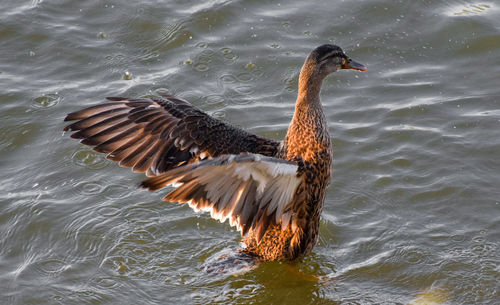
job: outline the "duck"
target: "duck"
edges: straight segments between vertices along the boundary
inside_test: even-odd
[[[106,158],[138,173],[145,173],[147,177],[139,186],[153,192],[171,185],[163,200],[187,205],[196,211],[208,211],[211,217],[222,222],[227,221],[241,233],[243,246],[239,251],[263,261],[277,261],[294,260],[310,253],[318,240],[320,217],[330,181],[333,151],[325,115],[320,100],[320,92],[324,78],[338,70],[347,69],[366,71],[367,67],[349,58],[340,47],[332,44],[324,44],[312,50],[306,58],[299,75],[298,90],[294,114],[284,139],[280,141],[253,134],[209,115],[183,99],[170,95],[139,98],[107,97],[108,101],[68,114],[64,121],[75,121],[65,127],[63,131],[72,131],[71,138],[80,139],[80,143],[90,146],[97,152],[106,154]]]

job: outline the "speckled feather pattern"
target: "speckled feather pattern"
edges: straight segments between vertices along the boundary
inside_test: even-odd
[[[311,104],[306,103],[297,105],[295,114],[285,139],[276,157],[295,162],[299,165],[298,171],[305,181],[296,189],[296,199],[295,204],[292,208],[298,229],[294,232],[290,229],[282,230],[280,225],[272,225],[258,244],[251,231],[244,240],[247,247],[242,251],[254,254],[265,260],[291,260],[310,252],[318,240],[320,217],[326,192],[330,179],[332,152],[330,137],[321,107],[319,103]]]
[[[78,120],[77,122],[67,126],[64,130],[77,131],[70,136],[81,140],[82,144],[93,146],[96,151],[108,154],[107,158],[114,161],[120,162],[120,166],[131,168],[136,172],[147,172],[148,177],[167,171],[180,165],[198,161],[204,158],[218,156],[224,154],[237,154],[241,152],[250,152],[265,155],[275,155],[279,145],[276,141],[257,136],[223,122],[210,116],[183,100],[172,96],[158,97],[134,99],[115,97],[107,98],[112,102],[105,104],[101,104],[69,114],[65,121]]]
[[[75,121],[64,129],[75,132],[70,137],[80,139],[82,144],[93,146],[94,150],[107,154],[108,159],[119,162],[120,166],[131,168],[136,172],[145,172],[150,178],[142,182],[141,186],[152,191],[171,185],[176,188],[166,195],[164,200],[188,204],[194,210],[209,211],[212,217],[221,221],[227,220],[241,232],[245,246],[241,251],[264,260],[292,260],[310,252],[318,240],[320,217],[331,173],[332,155],[330,136],[319,97],[322,81],[329,74],[343,68],[349,68],[350,60],[338,46],[324,45],[312,51],[306,59],[299,76],[299,90],[294,115],[285,138],[281,143],[252,134],[211,117],[182,99],[172,96],[133,99],[123,98],[107,98],[110,102],[91,107],[69,114],[65,121]]]

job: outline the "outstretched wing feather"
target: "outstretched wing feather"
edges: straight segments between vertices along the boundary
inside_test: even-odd
[[[119,161],[121,166],[132,167],[135,172],[147,172],[147,176],[153,176],[172,169],[178,166],[199,161],[207,157],[214,157],[226,154],[236,154],[244,152],[255,153],[271,156],[276,154],[279,142],[254,135],[209,116],[183,100],[173,96],[133,99],[117,97],[109,97],[110,102],[94,106],[68,114],[64,121],[78,120],[64,128],[65,131],[75,131],[70,137],[80,139],[82,144],[93,146],[96,151],[108,154],[107,159]]]
[[[294,220],[293,211],[289,208],[294,205],[296,188],[304,181],[302,175],[297,174],[298,164],[280,159],[254,154],[246,153],[238,155],[224,155],[173,169],[143,182],[141,186],[150,190],[155,190],[173,184],[176,188],[165,196],[164,200],[186,203],[195,210],[209,211],[212,217],[222,222],[229,218],[231,225],[236,226],[243,236],[250,230],[254,230],[258,239],[263,236],[271,224],[281,224],[282,229],[286,229]]]

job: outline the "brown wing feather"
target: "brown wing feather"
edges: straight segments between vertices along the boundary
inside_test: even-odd
[[[246,153],[238,155],[225,155],[176,168],[142,182],[141,186],[152,191],[173,184],[176,188],[165,196],[164,200],[183,203],[188,203],[190,207],[196,210],[210,211],[212,217],[221,221],[230,220],[230,224],[236,226],[244,236],[250,230],[255,231],[257,240],[261,239],[271,224],[280,224],[284,231],[291,223],[293,231],[295,222],[294,213],[297,203],[304,199],[296,191],[304,180],[303,175],[298,173],[298,164],[281,159]]]
[[[146,172],[149,177],[169,170],[183,164],[195,162],[207,157],[215,157],[225,154],[238,154],[242,152],[256,153],[269,156],[274,156],[278,150],[279,142],[257,136],[213,118],[193,106],[186,101],[172,96],[150,98],[130,99],[118,97],[106,98],[111,102],[94,106],[68,114],[64,121],[78,120],[64,128],[65,131],[75,131],[70,137],[80,139],[82,144],[93,146],[96,151],[108,154],[106,158],[119,162],[122,167],[132,167],[135,172]]]

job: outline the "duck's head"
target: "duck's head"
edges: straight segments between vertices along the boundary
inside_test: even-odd
[[[366,66],[356,62],[351,59],[345,54],[341,48],[335,45],[327,44],[318,47],[313,50],[308,57],[306,62],[312,63],[314,67],[315,73],[324,77],[328,75],[341,69],[352,69],[360,71],[365,71],[367,70]]]

